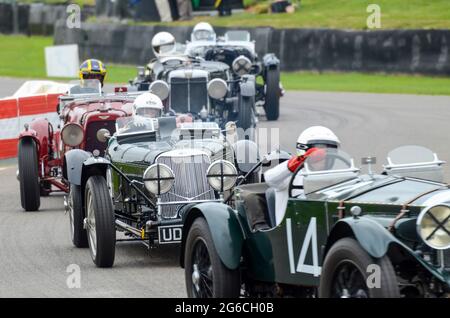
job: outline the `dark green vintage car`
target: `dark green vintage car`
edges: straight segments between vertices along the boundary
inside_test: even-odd
[[[430,150],[416,146],[405,146],[391,152],[382,174],[372,174],[373,158],[366,158],[364,162],[369,164],[369,173],[363,175],[345,153],[329,151],[321,166],[314,162],[307,162],[304,168],[296,172],[290,181],[288,201],[284,216],[279,224],[274,224],[272,201],[266,199],[267,184],[263,183],[239,186],[234,190],[234,207],[219,203],[197,204],[184,214],[181,263],[185,270],[187,292],[190,297],[346,297],[450,297],[450,188],[442,182],[442,163]],[[255,226],[254,220],[266,219],[267,227]]]
[[[206,202],[224,202],[224,197],[234,186],[239,176],[253,174],[257,179],[257,170],[250,171],[253,159],[257,161],[257,156],[247,156],[243,160],[239,153],[250,154],[248,152],[257,151],[256,144],[248,140],[239,140],[233,144],[228,140],[216,123],[197,122],[181,123],[177,117],[146,118],[126,117],[117,120],[115,136],[98,136],[109,140],[105,158],[77,149],[71,151],[67,157],[68,177],[70,184],[70,191],[66,208],[69,214],[73,244],[78,247],[89,247],[93,261],[98,267],[111,267],[114,262],[116,241],[140,241],[149,247],[157,245],[180,244],[183,224],[182,215],[185,208],[192,204]],[[116,230],[125,234],[116,237]]]

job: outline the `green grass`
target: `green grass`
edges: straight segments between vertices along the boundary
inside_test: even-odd
[[[292,73],[282,73],[282,82],[286,90],[302,90],[325,91],[358,92],[385,93],[414,94],[437,95],[450,95],[450,78],[446,77],[438,77],[411,75],[366,74],[360,73],[338,73],[328,72],[324,73],[306,72],[296,72]]]
[[[270,26],[280,28],[298,28],[302,27],[325,28],[366,29],[366,21],[369,14],[365,11],[368,5],[374,3],[381,7],[381,25],[382,29],[402,28],[400,29],[415,28],[425,29],[432,28],[450,28],[450,0],[444,0],[331,0],[301,0],[300,7],[295,14],[254,14],[248,12],[227,17],[196,17],[193,21],[172,23],[164,25],[191,25],[204,20],[218,26],[240,26],[244,27],[261,26]]]
[[[284,87],[289,90],[343,91],[356,92],[395,93],[444,95],[450,95],[450,78],[421,76],[392,75],[376,74],[346,73],[330,73],[298,72],[294,73],[282,73],[282,80]],[[54,43],[51,37],[40,37],[10,36],[0,35],[0,76],[31,78],[46,78],[44,50],[45,46],[50,46]],[[125,83],[136,75],[136,67],[129,66],[109,64],[107,82],[114,83]]]
[[[53,39],[50,37],[32,36],[34,37],[18,36],[12,36],[0,35],[0,76],[20,77],[29,78],[46,78],[44,47],[53,45]],[[107,65],[108,69],[108,74],[107,81],[115,83],[126,82],[136,75],[136,67],[117,65]]]

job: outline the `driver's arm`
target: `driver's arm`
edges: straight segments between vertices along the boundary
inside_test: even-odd
[[[294,156],[288,161],[286,161],[271,169],[265,172],[264,177],[267,185],[277,190],[280,190],[288,187],[290,179],[293,173],[298,170],[301,165],[302,167],[307,158],[316,158],[323,157],[325,152],[323,149],[311,148],[304,155],[300,156]]]

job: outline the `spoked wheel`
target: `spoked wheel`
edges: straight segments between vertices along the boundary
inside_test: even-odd
[[[115,254],[116,233],[115,228],[114,213],[112,204],[105,178],[101,176],[91,176],[86,185],[85,199],[86,215],[85,225],[87,232],[88,242],[92,259],[95,264],[99,267],[112,267],[114,262]]]
[[[209,298],[213,297],[213,286],[212,267],[205,241],[199,237],[194,246],[193,266],[192,270],[193,294],[198,298]]]
[[[88,247],[87,233],[84,227],[84,214],[82,198],[81,191],[81,186],[71,184],[68,199],[68,210],[70,222],[71,239],[75,247],[81,248]]]
[[[319,296],[323,298],[396,298],[400,297],[397,278],[392,264],[387,255],[377,259],[370,256],[354,238],[343,238],[335,243],[328,252],[323,265],[319,288]]]
[[[369,293],[368,288],[363,275],[355,264],[350,261],[343,261],[338,267],[334,275],[332,282],[331,294],[331,298],[369,298]]]
[[[18,161],[21,202],[22,208],[26,211],[37,211],[40,206],[40,186],[39,181],[38,158],[35,140],[23,139],[19,141],[18,154]]]
[[[188,297],[201,298],[207,298],[214,297],[219,298],[238,297],[240,290],[240,279],[238,270],[229,270],[222,262],[215,248],[207,222],[204,218],[197,218],[194,222],[190,229],[186,242],[185,255],[185,277]]]

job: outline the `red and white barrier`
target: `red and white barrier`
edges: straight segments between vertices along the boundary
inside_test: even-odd
[[[32,81],[26,83],[18,90],[14,96],[4,99],[0,99],[0,159],[12,158],[17,156],[17,147],[18,137],[20,133],[24,129],[24,125],[39,117],[46,118],[50,121],[56,130],[59,123],[59,119],[57,114],[58,96],[67,91],[68,89],[66,84],[55,83],[53,86],[48,84],[50,82],[42,82]],[[44,90],[36,83],[45,83],[46,86]],[[33,91],[28,88],[33,86]],[[52,93],[40,93],[44,91]],[[31,96],[23,96],[25,95],[33,95]],[[35,88],[40,87],[40,89]]]

